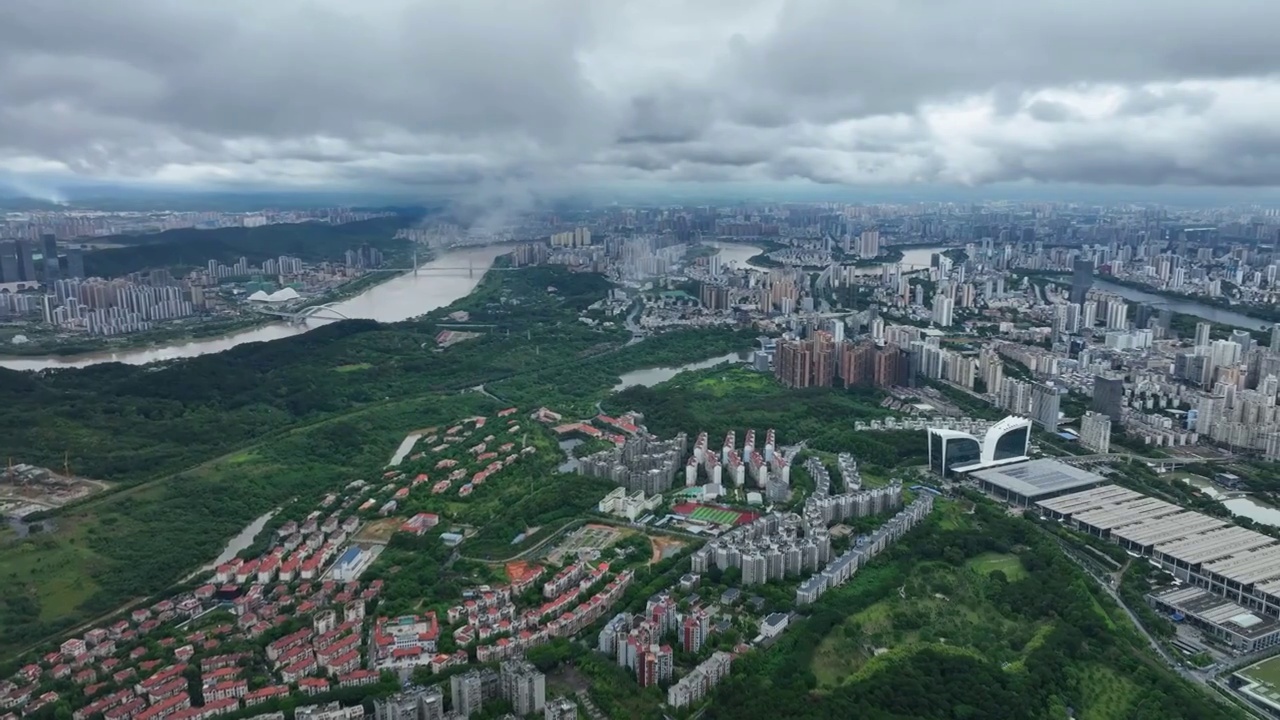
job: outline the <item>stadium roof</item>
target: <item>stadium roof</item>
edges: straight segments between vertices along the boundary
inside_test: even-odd
[[[971,476],[981,481],[1001,488],[1009,492],[1029,498],[1095,485],[1106,481],[1104,477],[1091,472],[1074,467],[1052,459],[1040,459],[1016,465],[994,468],[973,472]]]

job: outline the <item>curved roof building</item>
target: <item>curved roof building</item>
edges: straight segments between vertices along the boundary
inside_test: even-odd
[[[270,303],[285,302],[298,299],[300,296],[296,290],[290,287],[286,287],[272,293],[269,295],[261,290],[256,291],[247,298],[248,301],[257,302],[266,302]]]
[[[1028,459],[1028,452],[1032,423],[1030,419],[1014,416],[1009,416],[992,425],[984,434],[981,439],[969,433],[954,430],[934,428],[928,429],[929,457],[930,470],[946,478],[956,472],[966,472],[1010,463]]]

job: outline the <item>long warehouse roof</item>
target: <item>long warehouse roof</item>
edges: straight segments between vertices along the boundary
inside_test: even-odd
[[[1058,514],[1072,516],[1077,513],[1088,511],[1143,497],[1141,493],[1118,486],[1108,485],[1037,502],[1038,506]]]
[[[1178,513],[1182,508],[1159,499],[1140,496],[1132,500],[1072,515],[1072,520],[1077,523],[1106,531]]]
[[[1244,585],[1248,585],[1273,579],[1280,578],[1280,544],[1271,544],[1250,552],[1242,552],[1225,559],[1204,565],[1203,569]]]
[[[1229,524],[1224,520],[1192,511],[1184,512],[1153,519],[1115,530],[1112,535],[1136,545],[1147,547],[1200,535],[1204,533],[1225,527]]]
[[[1190,565],[1196,565],[1221,559],[1256,548],[1275,543],[1274,539],[1237,526],[1231,526],[1226,528],[1188,537],[1184,539],[1156,546],[1156,552]]]

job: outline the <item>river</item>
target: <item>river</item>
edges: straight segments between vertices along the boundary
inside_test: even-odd
[[[748,264],[750,258],[764,252],[764,248],[746,243],[739,243],[719,241],[704,241],[706,245],[719,249],[722,263],[726,265],[733,263],[740,269],[750,268],[766,272],[768,268],[757,268]],[[950,248],[946,246],[917,246],[915,247],[891,247],[903,251],[903,256],[900,261],[904,270],[916,270],[930,267],[932,255]],[[884,264],[892,265],[898,263],[882,263],[858,267],[854,272],[859,275],[875,275],[881,273]]]
[[[1131,301],[1147,303],[1179,313],[1195,316],[1220,324],[1251,329],[1268,326],[1268,322],[1236,312],[1185,299],[1167,297],[1116,284],[1101,278],[1095,278],[1093,288],[1119,295]],[[719,249],[724,264],[736,263],[738,268],[747,268],[749,259],[765,250],[761,247],[749,244],[718,241],[710,241],[705,244]],[[932,255],[947,250],[950,246],[919,246],[915,247],[897,247],[904,253],[901,261],[904,271],[929,267]],[[856,268],[855,274],[864,275],[879,274],[886,263]],[[764,267],[754,269],[767,271]]]
[[[1134,302],[1147,303],[1160,308],[1198,317],[1214,323],[1251,329],[1255,329],[1270,325],[1266,321],[1248,316],[1232,311],[1185,299],[1168,297],[1116,284],[1096,277],[1093,284],[1094,288],[1118,295]]]
[[[1265,503],[1246,494],[1227,491],[1207,479],[1196,477],[1192,478],[1184,478],[1183,481],[1195,487],[1208,496],[1218,501],[1235,515],[1248,518],[1256,522],[1273,526],[1280,527],[1280,509]]]
[[[236,555],[250,546],[269,520],[279,511],[277,509],[266,513],[253,521],[227,543],[223,550],[214,560],[193,573],[187,579],[195,577],[201,573],[212,571],[220,565],[231,561]]]
[[[425,269],[472,266],[474,275],[405,274],[386,281],[335,305],[335,310],[349,318],[396,322],[412,318],[447,305],[468,294],[475,288],[496,257],[511,250],[500,246],[448,250],[421,267]],[[76,356],[0,357],[0,367],[18,370],[38,370],[52,368],[80,367],[107,362],[118,362],[135,365],[220,352],[245,343],[271,341],[303,333],[334,320],[311,318],[302,325],[278,322],[218,337],[181,342],[164,346],[100,352]]]
[[[618,392],[629,387],[636,386],[650,387],[672,379],[681,372],[709,368],[725,362],[746,362],[751,356],[750,350],[741,352],[732,353],[678,366],[654,367],[637,370],[621,375],[619,383],[614,386],[611,392]]]

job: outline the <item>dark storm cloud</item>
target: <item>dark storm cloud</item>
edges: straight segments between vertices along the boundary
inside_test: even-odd
[[[1157,91],[1140,89],[1130,94],[1118,110],[1119,114],[1136,115],[1148,115],[1175,109],[1194,114],[1205,112],[1213,103],[1216,95],[1208,89],[1192,90],[1173,88]]]
[[[1035,120],[1049,123],[1066,121],[1076,117],[1076,111],[1066,104],[1043,99],[1032,102],[1027,108],[1027,113]]]
[[[1189,0],[1072,1],[814,0],[469,0],[221,0],[207,3],[158,1],[8,0],[0,4],[0,173],[199,185],[244,183],[319,186],[482,184],[502,193],[531,186],[572,187],[622,180],[748,181],[802,179],[828,183],[991,182],[1008,180],[1245,185],[1280,183],[1273,118],[1280,109],[1280,46],[1271,38],[1280,10],[1275,0],[1241,0],[1207,5]]]

